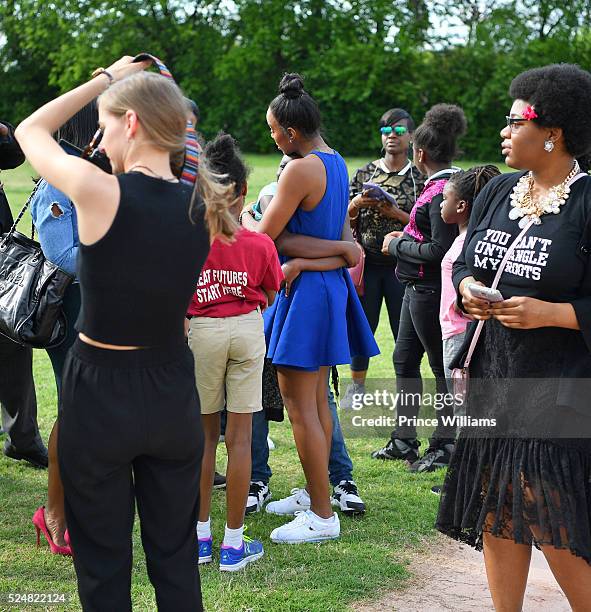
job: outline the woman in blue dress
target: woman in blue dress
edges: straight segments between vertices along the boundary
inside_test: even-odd
[[[375,356],[379,351],[346,268],[350,263],[350,244],[340,239],[350,231],[347,212],[349,191],[347,167],[341,156],[326,144],[320,134],[320,114],[316,103],[303,88],[302,78],[296,74],[287,74],[281,81],[278,95],[271,103],[267,112],[267,122],[276,145],[284,154],[302,157],[289,163],[280,177],[276,194],[259,224],[247,216],[244,225],[277,239],[283,231],[314,238],[305,265],[295,270],[287,266],[288,286],[280,292],[274,304],[264,315],[269,357],[277,367],[280,388],[291,423],[298,452],[307,481],[310,506],[289,523],[271,532],[272,541],[282,543],[313,542],[338,538],[340,534],[339,519],[332,509],[329,496],[328,461],[331,441],[332,423],[327,401],[328,372],[331,366],[350,363],[352,355]]]

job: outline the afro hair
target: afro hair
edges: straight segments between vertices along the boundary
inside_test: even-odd
[[[582,158],[591,153],[591,115],[588,110],[591,99],[591,74],[576,65],[563,63],[531,69],[520,74],[514,78],[510,86],[509,93],[512,99],[519,99],[527,102],[534,107],[538,117],[534,120],[539,126],[562,128],[566,150],[576,158]]]

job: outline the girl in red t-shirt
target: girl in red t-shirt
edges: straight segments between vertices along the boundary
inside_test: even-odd
[[[227,413],[225,439],[228,455],[226,496],[227,500],[227,519],[224,538],[220,552],[220,571],[236,571],[263,555],[262,542],[244,537],[244,517],[250,482],[251,456],[252,413],[262,410],[262,374],[266,348],[261,310],[273,301],[283,279],[283,275],[273,241],[266,235],[239,229],[231,243],[216,238],[201,272],[189,309],[189,345],[194,355],[197,386],[200,398],[205,442],[201,476],[199,520],[197,528],[199,543],[199,563],[212,562],[212,541],[210,519],[211,498],[215,468],[215,455],[220,432],[220,415],[225,406]],[[237,219],[244,205],[248,172],[232,137],[222,133],[205,148],[205,163],[216,174],[223,175],[235,200],[233,211]]]

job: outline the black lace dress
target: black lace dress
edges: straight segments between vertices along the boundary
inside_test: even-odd
[[[481,549],[483,531],[524,544],[547,545],[569,550],[591,564],[591,262],[591,177],[584,177],[571,186],[571,194],[558,215],[543,215],[541,225],[532,226],[515,250],[498,286],[504,297],[527,296],[552,302],[573,304],[581,330],[550,327],[528,330],[506,328],[494,319],[486,321],[470,367],[471,383],[466,412],[478,418],[496,418],[495,427],[462,429],[445,479],[436,525],[441,532]],[[522,172],[496,178],[487,185],[474,204],[463,253],[453,267],[456,288],[464,277],[473,276],[489,287],[505,251],[520,231],[517,222],[509,219],[510,195]]]

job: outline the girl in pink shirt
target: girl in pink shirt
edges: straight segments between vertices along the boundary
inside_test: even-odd
[[[473,202],[489,180],[501,173],[495,165],[474,166],[466,171],[454,173],[444,187],[441,208],[441,215],[444,222],[448,224],[458,224],[459,234],[441,261],[442,284],[440,308],[440,320],[443,342],[443,355],[446,378],[451,394],[451,371],[449,365],[460,348],[464,340],[467,325],[470,321],[467,315],[459,309],[456,302],[457,296],[452,281],[452,270],[453,264],[462,250]]]

